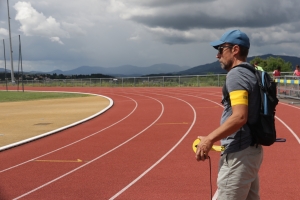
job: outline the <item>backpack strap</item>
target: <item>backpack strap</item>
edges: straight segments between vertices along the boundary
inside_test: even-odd
[[[225,101],[227,101],[231,106],[230,98],[229,97],[229,93],[226,86],[226,79],[222,89],[223,98],[221,102],[224,106]]]
[[[256,77],[258,85],[260,89],[260,96],[261,98],[260,103],[261,109],[264,108],[263,102],[265,102],[264,99],[264,93],[265,93],[269,96],[271,96],[267,94],[267,90],[262,80],[264,77],[264,73],[265,73],[264,71],[260,71],[255,68],[256,67],[252,65],[250,66],[246,64],[241,64],[236,66],[237,67],[242,67],[246,68],[254,73]],[[262,74],[259,73],[261,72]]]

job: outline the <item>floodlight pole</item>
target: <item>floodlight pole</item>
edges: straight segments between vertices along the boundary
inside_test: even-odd
[[[8,19],[9,32],[10,48],[10,52],[11,68],[11,80],[13,84],[15,81],[14,77],[13,62],[13,57],[12,53],[13,53],[12,49],[11,34],[10,21],[9,6],[9,0],[7,0],[8,17]]]

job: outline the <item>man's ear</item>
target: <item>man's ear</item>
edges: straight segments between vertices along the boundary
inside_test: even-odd
[[[232,48],[232,53],[235,55],[239,54],[240,51],[240,47],[238,45],[234,45]]]

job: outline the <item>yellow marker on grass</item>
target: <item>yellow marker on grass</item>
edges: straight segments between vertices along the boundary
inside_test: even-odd
[[[220,152],[225,150],[224,147],[225,146],[213,145],[211,150]],[[197,147],[201,140],[200,139],[196,139],[193,143],[192,147],[194,152],[196,153]]]

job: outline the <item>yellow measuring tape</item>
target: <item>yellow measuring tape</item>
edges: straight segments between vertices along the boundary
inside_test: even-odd
[[[217,145],[213,145],[211,149],[211,150],[220,152],[225,150],[224,146]],[[192,147],[194,152],[196,153],[197,147],[201,140],[200,139],[196,139],[193,143]]]

